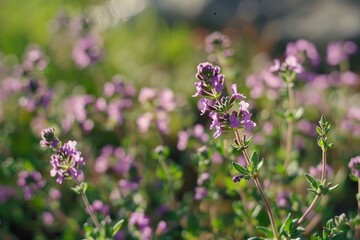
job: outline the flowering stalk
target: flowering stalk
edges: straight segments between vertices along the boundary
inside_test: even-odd
[[[82,173],[79,166],[85,165],[84,159],[81,155],[81,152],[76,149],[77,141],[69,141],[63,145],[62,143],[55,134],[55,128],[48,128],[41,131],[42,140],[40,142],[40,147],[48,147],[52,149],[56,153],[52,154],[50,162],[53,167],[49,174],[53,177],[58,176],[56,182],[60,185],[64,179],[73,179],[79,184],[75,187],[71,189],[80,194],[90,217],[98,230],[100,230],[101,227],[90,205],[85,193],[86,192],[87,184],[84,182],[80,182],[79,177]]]
[[[264,192],[258,174],[254,174],[252,177],[256,186],[257,187],[262,198],[264,202],[266,209],[271,225],[272,230],[274,235],[274,239],[279,239],[278,233],[276,225],[272,211],[270,207],[270,205]],[[253,165],[251,161],[248,153],[247,153],[245,145],[240,136],[239,132],[236,129],[235,131],[236,139],[241,147],[243,147],[243,149],[242,151],[246,161],[247,165],[249,166]]]
[[[200,96],[205,97],[200,100],[204,107],[201,112],[203,115],[206,111],[210,112],[209,117],[213,120],[210,129],[215,129],[214,138],[218,137],[225,131],[234,131],[236,137],[234,147],[242,151],[246,160],[247,164],[246,168],[237,163],[233,163],[234,167],[242,174],[233,178],[233,182],[238,182],[243,178],[247,180],[253,179],[265,204],[266,210],[269,216],[274,238],[279,240],[279,235],[269,203],[265,195],[260,182],[258,173],[264,161],[259,161],[255,151],[250,158],[246,150],[251,140],[241,139],[238,129],[245,128],[250,131],[257,125],[251,120],[251,114],[248,110],[249,104],[242,100],[245,96],[237,92],[236,83],[231,86],[232,96],[222,96],[222,91],[224,84],[224,75],[220,74],[220,68],[209,63],[203,63],[198,65],[198,72],[195,76],[201,81],[194,83],[197,90],[193,97]],[[238,111],[232,111],[232,110],[237,99],[241,99]],[[211,101],[207,100],[206,98],[213,100]]]
[[[293,141],[294,123],[295,118],[299,118],[301,111],[295,112],[295,100],[293,88],[294,87],[294,83],[297,77],[297,74],[302,72],[303,68],[295,56],[289,55],[281,65],[278,59],[274,60],[274,64],[269,68],[269,71],[274,72],[279,72],[281,77],[286,84],[287,85],[289,106],[288,107],[288,111],[284,113],[284,117],[287,123],[286,142],[286,152],[285,156],[284,165],[285,169],[286,169],[291,160],[291,154],[293,145]]]
[[[331,186],[332,182],[326,183],[326,158],[327,150],[333,147],[333,143],[328,143],[327,139],[327,135],[330,129],[330,124],[326,120],[324,116],[322,116],[319,122],[319,126],[315,129],[319,135],[318,138],[318,144],[322,150],[322,158],[321,162],[322,164],[322,168],[321,179],[317,180],[312,176],[310,174],[306,174],[307,179],[311,186],[310,191],[316,194],[316,195],[312,202],[307,209],[300,218],[297,224],[298,226],[302,224],[306,217],[310,212],[316,205],[322,195],[324,195],[329,191],[334,189],[339,185]]]
[[[357,181],[358,183],[358,192],[356,196],[356,197],[358,204],[358,211],[357,218],[360,219],[360,180],[359,182],[360,176],[360,156],[356,156],[351,159],[348,165],[351,171],[350,177],[353,181]],[[359,239],[360,237],[360,226],[356,224],[355,229],[355,239]]]
[[[294,122],[294,121],[292,117],[290,117],[287,119],[288,127],[287,125],[286,144],[286,152],[284,165],[285,169],[286,169],[288,165],[291,160],[291,154],[293,143]],[[289,109],[290,113],[293,113],[294,111],[294,97],[293,86],[292,82],[287,84],[288,88],[289,104]]]

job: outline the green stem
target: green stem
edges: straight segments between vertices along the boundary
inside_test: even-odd
[[[302,224],[306,217],[309,213],[315,206],[319,200],[321,196],[321,193],[316,195],[312,202],[302,216],[299,220],[297,224],[298,226]],[[322,149],[322,167],[321,180],[319,181],[323,182],[323,181],[326,177],[326,150],[324,149]]]
[[[292,87],[292,83],[288,83],[287,85],[288,89],[289,103],[289,111],[291,115],[291,118],[287,120],[288,126],[287,125],[286,142],[286,152],[284,165],[285,169],[286,169],[288,165],[291,160],[291,155],[293,144],[293,140],[294,122],[293,117],[295,101],[294,93]]]
[[[89,215],[97,229],[100,230],[101,228],[101,226],[96,217],[91,207],[87,197],[83,189],[81,189],[81,196],[86,208]],[[77,183],[80,185],[81,183],[76,178]]]
[[[255,175],[253,178],[255,184],[259,191],[263,201],[264,201],[266,210],[268,214],[274,236],[274,239],[279,239],[278,233],[276,225],[273,214],[268,201],[264,192],[258,175]],[[251,164],[249,155],[248,154],[245,148],[242,152],[248,165],[250,165]],[[241,146],[243,146],[243,142],[238,131],[239,130],[235,130],[236,139]]]

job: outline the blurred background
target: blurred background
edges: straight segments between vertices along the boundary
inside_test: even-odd
[[[106,176],[98,169],[97,160],[106,145],[120,146],[137,160],[130,164],[147,182],[135,188],[145,196],[137,202],[148,215],[153,214],[165,199],[152,195],[153,191],[160,191],[159,182],[167,180],[163,172],[157,172],[158,165],[147,161],[158,144],[169,147],[170,168],[176,173],[174,198],[181,212],[164,218],[174,220],[180,217],[179,223],[169,227],[168,239],[206,239],[207,232],[216,232],[225,239],[239,239],[247,237],[246,233],[232,234],[224,225],[231,223],[233,215],[204,228],[205,236],[198,232],[202,222],[194,220],[193,195],[201,169],[194,154],[201,145],[210,145],[215,149],[211,159],[216,159],[231,143],[231,139],[218,145],[208,139],[211,133],[203,140],[192,142],[186,150],[178,145],[180,131],[188,131],[199,124],[206,130],[210,124],[207,116],[199,116],[197,100],[193,98],[196,66],[211,59],[205,49],[204,39],[214,31],[221,32],[229,37],[234,54],[223,68],[228,81],[238,84],[238,90],[248,96],[258,128],[253,131],[256,147],[269,161],[268,166],[275,166],[284,156],[284,122],[275,114],[287,107],[285,90],[262,76],[264,69],[269,66],[274,58],[283,59],[288,45],[302,39],[312,42],[321,59],[317,67],[309,69],[310,77],[299,80],[296,106],[305,108],[303,118],[297,125],[294,156],[297,162],[288,172],[287,183],[316,165],[321,153],[315,143],[314,129],[321,114],[326,114],[334,127],[331,137],[337,147],[329,155],[329,161],[334,170],[333,180],[340,184],[340,190],[322,204],[330,209],[326,217],[344,212],[356,214],[356,185],[348,180],[348,163],[350,158],[360,154],[360,56],[357,48],[360,43],[360,2],[355,0],[162,0],[82,0],[76,1],[58,0],[46,1],[0,0],[0,239],[79,239],[83,234],[79,227],[88,219],[83,212],[71,205],[76,198],[74,194],[65,195],[72,183],[66,183],[59,187],[49,175],[49,154],[39,149],[40,132],[43,127],[55,126],[64,139],[76,139],[88,160],[86,174],[92,186],[89,190],[90,200],[100,198],[107,202],[113,202],[110,207],[114,218],[127,218],[131,212],[116,212],[119,206],[135,211],[134,200],[140,197],[135,194],[127,200],[115,201],[112,181],[133,180],[133,173],[110,173]],[[229,163],[221,159],[211,168],[215,175],[215,166],[222,164],[212,188],[207,204],[224,203],[224,211],[227,215],[236,191],[230,177]],[[140,129],[136,124],[141,115],[144,119],[162,103],[156,101],[174,102],[174,106],[160,106],[168,111],[164,120],[169,126]],[[46,184],[39,180],[33,190],[45,187],[42,194],[24,197],[23,186],[19,182],[21,170],[40,171]],[[331,42],[350,42],[353,50],[339,63],[329,63],[329,46]],[[170,89],[166,98],[149,103],[137,97],[143,88]],[[120,81],[125,89],[119,106],[111,85]],[[101,110],[101,100],[114,105],[121,114]],[[303,194],[307,182],[294,182],[292,188]],[[265,174],[284,174],[287,170],[274,169]],[[123,235],[131,239],[138,239],[131,229]],[[65,196],[59,200],[54,189],[59,189]],[[259,211],[258,219],[253,222],[258,225],[264,210]],[[152,227],[156,229],[158,217],[153,217]],[[268,193],[272,201],[278,197],[276,193]],[[245,224],[239,220],[233,227]],[[246,184],[239,187],[245,190]],[[185,224],[188,219],[192,224]]]

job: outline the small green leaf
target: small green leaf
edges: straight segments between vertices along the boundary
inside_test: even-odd
[[[258,172],[261,168],[264,162],[264,159],[262,159],[258,164],[256,169],[257,169]]]
[[[322,130],[318,125],[316,128],[316,132],[320,135],[322,135]]]
[[[120,230],[124,222],[124,219],[119,220],[113,227],[112,232],[112,237],[114,237],[119,230]]]
[[[340,185],[338,184],[335,185],[329,188],[329,191],[331,191],[335,189]]]
[[[248,175],[249,173],[247,169],[239,164],[240,163],[234,162],[232,162],[233,165],[235,169],[239,172],[244,175]]]
[[[310,188],[306,189],[310,192],[314,193],[314,194],[318,195],[318,192],[314,189]]]
[[[308,181],[313,188],[317,188],[318,186],[317,180],[312,176],[310,174],[306,173],[305,174],[305,175]]]
[[[271,229],[266,227],[260,226],[256,226],[256,229],[260,230],[262,232],[268,237],[273,237],[273,233]]]
[[[258,155],[256,151],[253,151],[251,156],[250,159],[251,162],[254,169],[257,169],[257,167],[259,159]]]
[[[302,116],[304,112],[304,110],[301,106],[300,108],[298,108],[294,115],[295,119],[300,119]]]

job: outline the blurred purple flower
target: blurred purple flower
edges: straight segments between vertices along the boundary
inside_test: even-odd
[[[0,204],[3,204],[4,203],[11,198],[15,194],[15,190],[14,188],[0,185]]]
[[[75,121],[81,124],[85,123],[87,119],[87,112],[86,107],[91,104],[95,101],[94,97],[90,95],[77,95],[79,96],[74,96],[69,98],[64,101],[63,108],[66,115],[65,119],[62,122],[62,128],[65,133],[68,132],[72,125]]]
[[[73,49],[72,56],[73,59],[76,64],[81,68],[85,68],[99,60],[101,56],[101,51],[100,46],[98,42],[95,38],[91,36],[87,36],[82,38],[77,41]]]
[[[142,213],[140,212],[134,212],[130,215],[129,222],[129,226],[132,227],[137,227],[140,231],[142,240],[150,240],[152,236],[152,231],[149,225],[150,225],[150,219]]]
[[[311,137],[315,137],[317,135],[316,130],[316,124],[313,123],[307,120],[303,119],[296,124],[301,132]]]
[[[91,205],[91,209],[92,207],[93,211],[98,212],[106,216],[107,215],[109,214],[109,205],[105,204],[100,200],[94,200],[92,204]]]
[[[354,42],[350,41],[342,42],[344,41],[335,41],[337,42],[332,42],[328,44],[327,49],[327,63],[330,65],[334,66],[338,65],[344,61],[348,60],[349,56],[357,52],[357,46]]]
[[[277,195],[277,205],[281,208],[289,208],[291,207],[290,202],[290,193],[287,191],[280,191]]]
[[[239,176],[234,176],[232,179],[233,182],[235,183],[239,182],[243,179],[243,175],[237,175]]]
[[[186,148],[188,141],[189,137],[190,137],[188,133],[185,131],[179,131],[178,134],[178,138],[177,149],[181,151],[184,151]]]
[[[316,166],[311,166],[309,167],[309,171],[310,175],[311,175],[316,178],[320,178],[322,173],[322,165],[321,163]],[[333,175],[333,171],[332,167],[327,164],[326,165],[326,173],[328,177],[332,177]]]
[[[158,224],[155,231],[155,236],[160,236],[164,234],[166,232],[167,228],[167,223],[165,221],[161,220]]]
[[[207,134],[206,133],[203,126],[201,124],[197,124],[193,127],[192,134],[193,136],[198,139],[202,142],[207,142],[209,139],[209,135]]]
[[[24,199],[28,200],[32,199],[34,192],[38,190],[43,188],[45,186],[45,182],[42,178],[40,172],[36,171],[28,172],[30,171],[22,171],[18,173],[18,176],[17,185],[23,189]]]
[[[314,44],[308,41],[303,39],[299,39],[299,40],[287,44],[286,51],[286,56],[292,56],[296,57],[296,58],[300,64],[304,64],[307,57],[312,67],[318,67],[320,63],[320,56]]]
[[[201,174],[197,181],[197,185],[200,186],[204,184],[204,182],[206,182],[209,178],[210,180],[210,174],[207,172],[205,172]]]
[[[148,132],[149,129],[151,125],[151,123],[153,119],[153,114],[149,112],[147,112],[138,117],[137,121],[137,125],[140,132],[144,133]]]
[[[105,173],[110,167],[118,174],[122,174],[128,171],[130,168],[133,161],[133,157],[130,155],[126,154],[125,150],[119,147],[115,147],[110,145],[106,145],[108,146],[104,146],[101,150],[101,153],[97,158],[95,162],[95,171],[99,173]]]
[[[45,211],[42,215],[42,220],[44,224],[45,225],[49,226],[53,224],[54,222],[54,218],[52,213],[47,211]]]
[[[61,197],[61,192],[55,188],[51,188],[49,192],[49,197],[53,200],[59,200]]]
[[[31,45],[27,48],[22,66],[22,67],[25,72],[31,71],[36,68],[37,69],[42,71],[43,70],[47,67],[48,62],[45,57],[43,52],[38,45]]]
[[[55,136],[55,129],[53,128],[46,128],[41,131],[41,135],[42,139],[40,142],[40,146],[43,147],[48,147],[55,148],[57,147],[59,143],[59,139]]]
[[[161,134],[168,134],[170,131],[169,125],[170,123],[169,113],[175,110],[177,105],[174,92],[169,89],[160,90],[153,88],[149,88],[145,87],[140,90],[139,97],[139,102],[148,110],[137,119],[137,124],[140,132],[146,133],[154,120],[157,128]]]
[[[352,158],[351,159],[349,163],[348,166],[350,168],[351,172],[355,177],[360,178],[360,156],[357,156]]]
[[[206,197],[208,193],[206,189],[207,188],[201,187],[196,187],[195,190],[195,194],[194,199],[197,200],[201,200]]]
[[[135,181],[134,182],[126,180],[127,179],[121,179],[120,181],[119,179],[120,192],[125,195],[127,195],[136,190],[139,188],[139,182]]]

